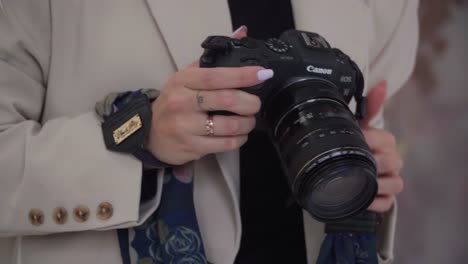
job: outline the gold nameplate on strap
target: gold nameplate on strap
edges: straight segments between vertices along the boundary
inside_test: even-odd
[[[113,135],[115,143],[118,145],[141,128],[142,126],[142,122],[140,117],[138,113],[130,119],[117,129],[113,131]]]

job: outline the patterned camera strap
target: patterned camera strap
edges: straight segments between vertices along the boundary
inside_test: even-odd
[[[319,256],[317,260],[317,264],[378,264],[376,236],[375,234],[378,223],[377,219],[378,215],[375,212],[365,211],[344,221],[326,224],[325,231],[327,234],[322,244]]]
[[[203,264],[207,263],[204,249],[196,217],[193,196],[193,174],[192,167],[188,165],[166,169],[160,203],[156,212],[152,214],[142,226],[118,230],[118,235],[122,258],[124,264],[176,264],[180,263]],[[96,113],[103,119],[122,108],[133,96],[144,94],[151,100],[155,99],[156,93],[152,89],[121,93],[114,93],[109,95],[102,101],[96,104]]]
[[[183,166],[171,169],[167,169],[164,176],[164,182],[160,206],[155,213],[141,226],[129,230],[130,254],[131,263],[146,264],[176,264],[180,263],[203,264],[207,263],[200,233],[196,218],[193,200],[193,180],[191,168]]]

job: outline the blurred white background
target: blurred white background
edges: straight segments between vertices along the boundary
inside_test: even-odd
[[[396,263],[401,264],[463,264],[468,262],[468,127],[468,1],[442,0],[421,0],[420,13],[421,28],[418,61],[412,78],[400,92],[390,100],[386,110],[386,124],[397,136],[406,161],[403,176],[405,180],[405,190],[399,197],[399,218],[396,245]]]

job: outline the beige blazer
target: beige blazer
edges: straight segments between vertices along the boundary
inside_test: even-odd
[[[161,190],[162,171],[158,176],[157,197],[145,204],[140,204],[141,163],[131,156],[109,152],[104,147],[99,123],[93,112],[94,103],[110,92],[142,88],[162,88],[168,76],[201,56],[200,44],[208,34],[231,34],[231,24],[227,1],[213,0],[181,1],[176,0],[0,0],[0,263],[42,264],[57,263],[79,264],[86,263],[121,263],[120,253],[115,229],[139,225],[158,208]],[[367,88],[382,80],[388,81],[390,95],[396,92],[410,75],[414,63],[418,32],[417,17],[417,0],[292,0],[297,29],[319,32],[334,45],[351,55],[365,73]],[[208,156],[192,164],[195,170],[195,203],[208,260],[217,264],[232,263],[239,248],[241,229],[239,210],[239,178],[238,151]],[[379,253],[383,263],[392,263],[395,214],[395,207],[387,216],[379,234]],[[304,215],[309,264],[315,262],[323,232],[323,225]],[[112,215],[101,210],[110,207],[114,210]]]

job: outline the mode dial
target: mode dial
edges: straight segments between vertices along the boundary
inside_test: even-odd
[[[265,43],[266,46],[271,50],[278,53],[284,53],[288,51],[289,49],[289,45],[283,41],[279,39],[275,38],[270,38],[272,39],[268,39]]]

